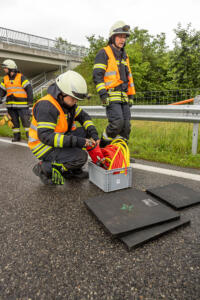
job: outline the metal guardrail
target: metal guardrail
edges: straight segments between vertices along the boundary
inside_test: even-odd
[[[161,105],[157,106],[145,105],[137,105],[131,107],[131,119],[134,120],[160,121],[171,122],[181,122],[196,123],[200,123],[200,105],[189,105],[175,106]],[[106,109],[101,106],[80,106],[93,118],[102,119],[106,118]],[[0,116],[7,112],[7,108],[2,108],[0,111]]]
[[[44,50],[52,52],[61,53],[61,54],[78,56],[79,57],[83,57],[87,55],[88,51],[89,50],[85,47],[72,44],[64,44],[59,42],[59,40],[55,40],[46,38],[17,31],[1,27],[0,28],[0,41],[4,42],[5,43],[18,45],[30,48]]]
[[[160,121],[179,122],[183,122],[200,123],[200,105],[168,106],[170,105],[135,105],[131,107],[131,119],[136,120],[145,120]],[[100,106],[83,106],[84,110],[89,113],[91,117],[96,118],[106,118],[106,111],[104,107]]]
[[[156,106],[152,105],[137,105],[131,107],[131,120],[144,120],[154,121],[177,122],[184,122],[193,123],[193,129],[192,152],[193,154],[197,154],[198,140],[198,131],[200,120],[200,96],[196,96],[194,100],[194,105],[183,105],[179,106],[159,105]],[[106,118],[106,109],[101,106],[81,106],[92,118]],[[6,108],[0,110],[0,116],[7,112]]]
[[[170,105],[137,105],[131,107],[131,120],[141,120],[173,122],[184,122],[193,123],[193,129],[192,150],[192,154],[197,154],[198,142],[198,134],[200,119],[200,96],[196,96],[194,100],[194,105],[168,106]],[[84,110],[88,112],[92,118],[106,118],[106,111],[104,107],[98,106],[84,106]]]

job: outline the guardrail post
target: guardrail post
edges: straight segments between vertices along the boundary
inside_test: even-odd
[[[199,127],[199,123],[194,123],[193,126],[193,131],[192,146],[192,154],[195,155],[197,154],[198,142],[198,135]],[[195,97],[194,100],[194,105],[200,105],[200,97],[199,95]]]

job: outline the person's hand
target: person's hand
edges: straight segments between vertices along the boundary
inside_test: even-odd
[[[55,163],[52,163],[52,182],[57,185],[63,185],[64,183],[64,179],[62,173],[62,167]]]
[[[93,140],[93,141],[89,139],[86,139],[86,142],[84,146],[86,147],[90,147],[96,142]],[[94,143],[92,142],[94,141]]]
[[[99,139],[98,140],[97,139],[95,143],[97,144],[95,145],[98,145],[100,144],[100,139]]]
[[[133,99],[129,99],[129,103],[128,101],[129,105],[129,107],[132,107],[133,103]]]
[[[107,107],[110,103],[110,100],[108,96],[107,98],[103,99],[102,100],[102,105],[103,107]]]
[[[96,142],[91,136],[90,140],[92,143],[93,144],[94,144],[95,146]]]

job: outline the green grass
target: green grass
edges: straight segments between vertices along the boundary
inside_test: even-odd
[[[196,168],[200,169],[200,136],[198,143],[198,155],[191,155],[192,147],[192,141],[193,125],[188,123],[157,122],[145,121],[131,121],[132,128],[131,133],[129,141],[129,146],[131,157],[153,161],[166,163],[178,166]],[[96,126],[100,137],[107,124],[107,120],[99,119],[93,119]],[[0,136],[7,136],[12,137],[12,130],[6,126],[2,126],[0,129]],[[26,139],[24,132],[22,128],[22,138]]]
[[[198,155],[191,155],[192,149],[192,139],[193,125],[188,123],[157,122],[145,121],[132,121],[131,123],[132,127],[129,142],[129,146],[131,157],[153,161],[166,163],[179,166],[196,168],[200,169],[200,136],[198,143]],[[102,120],[93,120],[97,128],[99,133],[102,133],[108,121]]]
[[[8,137],[12,138],[13,136],[12,129],[10,128],[6,125],[2,126],[0,126],[0,136],[3,137]],[[27,140],[25,132],[22,126],[21,125],[20,131],[21,129],[21,138],[25,140]]]

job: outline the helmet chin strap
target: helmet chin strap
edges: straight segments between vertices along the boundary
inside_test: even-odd
[[[66,105],[64,101],[64,98],[61,92],[58,96],[60,104],[62,105],[60,106],[65,106]]]
[[[116,45],[115,40],[116,36],[114,34],[112,37],[112,44],[118,49],[120,48]]]

